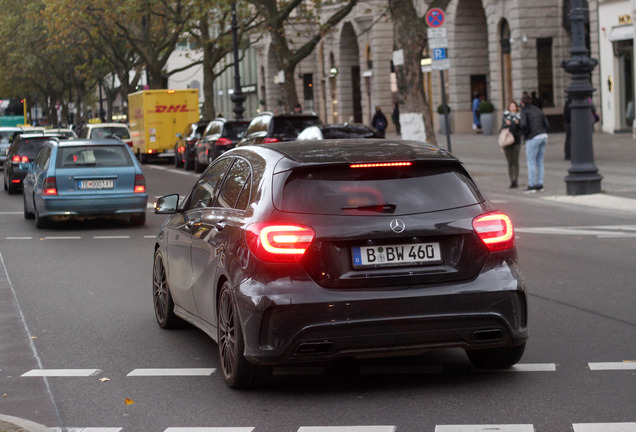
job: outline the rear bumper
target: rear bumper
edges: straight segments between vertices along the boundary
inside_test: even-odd
[[[397,290],[330,290],[319,287],[312,281],[294,281],[288,292],[275,295],[262,295],[269,289],[264,285],[256,286],[252,278],[237,292],[240,315],[245,338],[245,356],[254,363],[269,364],[327,360],[342,356],[364,357],[410,355],[436,349],[457,347],[467,349],[491,348],[519,345],[527,340],[527,304],[523,281],[514,268],[505,263],[480,274],[474,280],[446,285],[404,287]],[[258,298],[245,294],[259,292]],[[259,305],[254,312],[254,304]]]
[[[146,212],[148,194],[119,194],[110,196],[91,194],[89,195],[70,197],[63,196],[41,197],[38,203],[38,211],[41,216],[92,216],[96,217],[103,216],[127,216],[144,213]]]

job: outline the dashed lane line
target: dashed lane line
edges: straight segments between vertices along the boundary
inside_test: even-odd
[[[98,369],[33,369],[21,375],[23,377],[88,377],[98,375],[102,371]]]
[[[620,370],[636,370],[636,361],[626,361],[622,362],[593,362],[587,363],[591,371],[597,371]]]
[[[130,372],[127,376],[131,377],[135,376],[139,377],[162,376],[208,376],[213,374],[217,370],[214,368],[166,368],[162,369],[156,368],[147,368],[145,369],[136,369]]]
[[[119,432],[123,430],[120,426],[119,428],[107,427],[89,427],[85,428],[77,427],[70,428],[64,428],[63,430],[60,428],[48,428],[52,432]]]
[[[636,431],[636,422],[629,422],[625,423],[586,423],[572,424],[574,432],[632,432]]]
[[[490,432],[494,431],[501,432],[534,432],[535,430],[533,424],[509,424],[505,425],[437,425],[434,432]]]
[[[370,425],[366,426],[303,426],[298,429],[298,432],[392,432],[396,431],[396,427],[391,425]]]
[[[509,372],[552,372],[556,371],[556,363],[537,363],[535,364],[518,364],[505,369],[473,369],[474,372],[492,373]]]
[[[254,431],[255,427],[170,427],[163,432],[250,432]]]

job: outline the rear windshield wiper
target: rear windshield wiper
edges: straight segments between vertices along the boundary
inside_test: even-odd
[[[66,167],[88,167],[95,166],[98,164],[95,162],[86,162],[82,163],[76,163],[63,165]]]
[[[368,211],[386,213],[391,213],[395,212],[396,208],[395,204],[386,203],[384,204],[369,205],[359,206],[345,206],[340,209],[343,210],[351,210]]]

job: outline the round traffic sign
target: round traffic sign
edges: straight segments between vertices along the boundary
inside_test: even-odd
[[[428,26],[434,28],[439,27],[444,24],[445,16],[444,11],[438,8],[432,8],[426,13],[425,20]]]

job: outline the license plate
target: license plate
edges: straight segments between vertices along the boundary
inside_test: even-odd
[[[378,266],[420,264],[425,263],[429,264],[441,262],[441,253],[439,243],[419,243],[417,244],[411,244],[356,247],[352,248],[353,262],[354,267]]]
[[[81,180],[79,183],[79,189],[89,189],[93,190],[98,189],[113,189],[114,185],[114,180]]]

